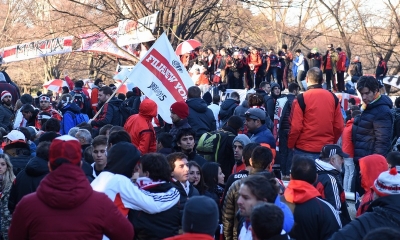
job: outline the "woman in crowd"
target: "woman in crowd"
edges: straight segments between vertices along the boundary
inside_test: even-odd
[[[188,166],[189,164],[189,182],[198,190],[201,195],[204,195],[206,191],[207,187],[204,182],[204,180],[202,170],[198,163],[194,161],[189,161]]]
[[[9,156],[6,154],[0,154],[0,187],[1,191],[0,195],[1,195],[0,199],[1,207],[0,205],[1,213],[1,239],[8,240],[8,229],[10,225],[11,221],[11,215],[8,209],[8,201],[12,184],[15,178],[13,171],[13,167],[10,160]]]
[[[224,177],[225,177],[218,163],[212,162],[206,162],[202,167],[203,177],[204,175],[204,181],[207,187],[207,192],[206,190],[205,195],[210,197],[214,199],[219,206],[221,201],[224,190]]]

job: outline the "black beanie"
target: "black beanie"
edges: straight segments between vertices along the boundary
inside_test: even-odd
[[[120,142],[115,144],[111,147],[107,153],[107,164],[104,170],[116,174],[120,174],[130,178],[132,177],[132,174],[135,167],[140,158],[140,152],[132,143],[128,142]]]
[[[243,120],[238,116],[231,116],[228,121],[227,125],[231,127],[236,130],[242,128],[244,123],[243,124]]]
[[[182,228],[184,233],[200,233],[209,235],[213,237],[218,226],[219,212],[218,207],[215,201],[209,197],[203,196],[194,196],[186,202],[183,214],[182,223]]]
[[[203,100],[208,104],[206,105],[210,105],[212,102],[212,97],[210,92],[206,92],[203,96]]]

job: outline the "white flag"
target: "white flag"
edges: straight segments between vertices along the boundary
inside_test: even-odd
[[[124,81],[127,77],[126,84],[129,90],[136,86],[149,98],[156,102],[158,107],[158,113],[166,123],[172,123],[170,116],[170,106],[177,101],[185,101],[187,98],[187,89],[194,85],[187,71],[174,51],[165,33],[164,32],[147,52],[140,62],[129,72],[127,71],[118,74],[120,79]]]

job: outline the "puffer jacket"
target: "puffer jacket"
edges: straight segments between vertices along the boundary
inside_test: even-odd
[[[260,127],[253,131],[248,131],[253,134],[252,135],[250,138],[251,142],[258,143],[265,143],[269,144],[271,148],[275,149],[276,147],[276,143],[275,139],[272,134],[270,130],[264,125],[260,126]]]
[[[290,129],[290,115],[293,102],[296,97],[294,94],[289,94],[285,97],[287,97],[287,100],[282,110],[281,117],[279,121],[279,132],[284,131],[289,131]]]
[[[133,239],[134,234],[132,225],[118,210],[112,201],[103,193],[95,192],[91,187],[82,169],[77,166],[69,164],[64,164],[48,174],[41,182],[36,192],[25,196],[19,203],[14,212],[9,232],[10,239],[30,239],[34,240],[41,239],[100,239],[105,235],[111,239],[129,240]]]
[[[136,146],[141,153],[144,154],[152,152],[156,152],[156,136],[154,128],[152,125],[152,119],[157,116],[157,106],[154,101],[149,99],[145,99],[140,105],[139,110],[139,114],[133,115],[128,118],[123,128],[130,134],[131,138],[132,144]]]
[[[122,102],[123,101],[114,97],[107,103],[104,106],[101,110],[100,114],[91,123],[92,126],[99,129],[105,125],[110,124],[116,126],[122,125],[121,124],[121,116],[119,113],[119,106],[120,106]]]
[[[331,240],[346,240],[363,239],[366,234],[370,231],[382,227],[387,227],[396,229],[400,228],[400,194],[395,194],[387,196],[383,197],[380,197],[372,202],[366,213],[355,219],[339,231],[332,235]]]
[[[12,186],[9,200],[8,207],[11,213],[13,213],[17,204],[24,196],[29,194],[35,192],[41,181],[49,172],[48,165],[48,161],[37,156],[30,159],[25,168],[25,169],[18,174]]]
[[[393,116],[391,112],[391,109],[393,105],[391,99],[385,95],[381,95],[379,99],[372,103],[367,105],[366,109],[362,113],[362,114],[356,117],[353,124],[352,133],[352,139],[354,146],[354,160],[356,164],[361,157],[362,157],[376,153],[385,156],[390,151],[391,143],[393,120]]]
[[[208,108],[207,104],[203,99],[199,98],[191,98],[186,101],[187,104],[189,108],[189,115],[187,119],[189,124],[196,133],[196,140],[200,139],[200,138],[203,133],[212,131],[216,130],[216,121],[213,114],[212,110]]]
[[[238,102],[236,100],[232,99],[226,99],[221,105],[219,114],[219,118],[221,122],[221,125],[224,126],[227,122],[230,117],[233,116],[234,111],[237,106],[238,106]]]
[[[223,204],[222,213],[222,220],[224,235],[226,240],[233,240],[233,239],[237,240],[238,236],[238,226],[239,222],[237,217],[236,216],[237,211],[239,210],[238,207],[237,203],[238,197],[238,192],[240,188],[241,184],[241,181],[235,181],[231,186],[228,191]]]
[[[0,104],[0,127],[2,127],[8,132],[12,130],[13,128],[12,122],[14,118],[14,114],[12,108],[10,108],[3,104]]]

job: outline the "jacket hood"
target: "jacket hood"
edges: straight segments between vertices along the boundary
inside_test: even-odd
[[[386,159],[381,155],[377,154],[373,154],[362,158],[359,161],[360,170],[361,176],[361,185],[365,191],[369,191],[374,182],[378,177],[381,173],[388,170],[388,165]]]
[[[123,102],[122,100],[115,97],[113,97],[108,103],[113,105],[119,108],[119,107],[122,103]]]
[[[186,102],[189,107],[190,108],[199,113],[205,113],[208,109],[207,104],[203,99],[199,98],[190,98],[192,99],[188,99]]]
[[[221,109],[224,110],[229,110],[233,105],[237,105],[239,103],[236,100],[232,99],[226,99],[221,105]]]
[[[291,203],[300,204],[305,202],[313,198],[321,196],[317,189],[312,185],[307,182],[299,180],[295,180],[291,179],[284,193],[285,200]]]
[[[36,177],[44,175],[49,173],[48,163],[49,162],[39,157],[35,156],[36,157],[31,158],[27,164],[25,170],[25,171],[29,176]]]
[[[83,171],[80,167],[74,165],[68,164],[63,164],[55,170],[49,173],[41,182],[37,190],[37,195],[40,200],[51,208],[60,209],[70,209],[75,208],[83,203],[93,192],[92,188]]]
[[[73,102],[68,104],[63,108],[61,110],[63,114],[67,111],[70,111],[74,113],[80,113],[81,111],[80,107],[75,103]]]
[[[133,170],[140,158],[140,153],[136,147],[132,143],[124,142],[119,142],[111,147],[107,154],[107,164],[104,170],[116,174],[120,174],[125,176],[131,179]]]
[[[347,121],[345,125],[347,127],[351,127],[349,126],[353,125],[354,121],[354,118],[351,118],[351,119]]]
[[[374,207],[382,207],[386,208],[390,210],[390,213],[396,212],[397,214],[396,218],[398,222],[400,211],[399,212],[400,206],[400,194],[392,194],[394,195],[389,195],[384,197],[380,197],[373,201],[368,208],[367,212],[372,212]]]
[[[318,172],[330,172],[336,175],[341,173],[334,167],[334,166],[329,163],[323,161],[318,159],[315,160],[317,171]]]
[[[249,108],[248,101],[249,100],[245,100],[241,103],[241,107],[242,106],[245,108]]]
[[[383,105],[387,105],[391,110],[393,107],[393,103],[391,99],[387,96],[386,95],[382,95],[381,94],[380,99],[373,103],[367,105],[366,109],[370,109]]]
[[[139,110],[139,114],[145,117],[149,118],[153,118],[157,116],[157,105],[153,100],[149,99],[145,99],[140,103]]]

